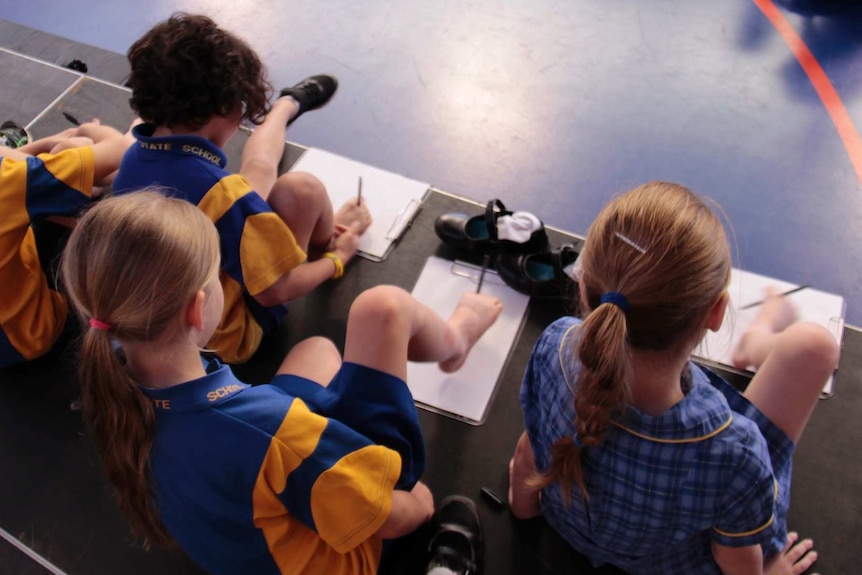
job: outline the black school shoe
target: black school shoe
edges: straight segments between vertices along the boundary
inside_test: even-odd
[[[294,121],[301,115],[306,112],[318,109],[325,105],[332,97],[336,91],[338,86],[337,78],[333,76],[324,74],[322,75],[317,75],[306,78],[294,86],[282,89],[279,94],[279,97],[289,96],[295,100],[299,106],[297,114],[292,118],[290,122]]]
[[[497,219],[502,216],[513,215],[512,211],[506,209],[503,203],[497,199],[488,201],[484,215],[471,217],[461,213],[450,213],[439,216],[435,222],[435,232],[444,243],[465,250],[479,253],[508,252],[528,253],[546,251],[549,245],[547,234],[543,223],[538,230],[534,231],[526,242],[520,243],[509,240],[499,240],[497,230]]]
[[[0,145],[12,148],[19,148],[34,140],[27,129],[13,121],[4,121],[0,127]]]
[[[475,503],[465,496],[452,495],[444,499],[436,515],[437,529],[428,546],[429,562],[426,569],[426,574],[437,567],[444,567],[459,575],[476,575],[482,572],[484,553],[484,543],[481,525]]]
[[[497,261],[497,272],[507,285],[520,292],[539,299],[569,299],[575,295],[577,288],[577,283],[564,270],[575,262],[579,255],[573,245],[567,244],[553,251],[528,254],[501,254]]]

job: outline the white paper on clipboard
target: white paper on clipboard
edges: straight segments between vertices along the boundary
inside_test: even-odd
[[[417,181],[315,148],[310,148],[304,152],[297,162],[292,166],[291,171],[307,172],[319,178],[326,188],[335,211],[347,201],[356,201],[360,176],[362,180],[362,195],[373,218],[372,224],[360,239],[359,255],[373,261],[381,261],[385,259],[394,245],[401,237],[416,215],[426,194],[430,188],[429,184]]]
[[[732,363],[732,352],[739,340],[760,310],[759,306],[743,309],[749,304],[763,300],[766,288],[771,286],[782,292],[797,288],[796,284],[733,268],[729,287],[730,301],[722,327],[718,332],[708,331],[705,338],[694,352],[695,356],[738,372]],[[816,323],[825,327],[832,333],[840,347],[843,339],[844,321],[846,310],[845,299],[841,296],[807,287],[785,297],[797,308],[798,320]],[[830,377],[824,386],[821,397],[830,397],[833,392],[834,377]]]
[[[407,383],[418,406],[476,425],[483,423],[511,349],[520,332],[530,298],[507,286],[493,270],[487,270],[482,286],[482,292],[499,298],[502,303],[502,312],[498,319],[474,346],[462,368],[451,374],[442,372],[435,363],[408,363]],[[480,271],[478,267],[464,262],[454,262],[433,256],[428,259],[412,292],[413,296],[445,318],[450,316],[463,293],[476,290]]]

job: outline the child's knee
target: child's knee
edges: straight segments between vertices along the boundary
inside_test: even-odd
[[[411,297],[406,291],[398,287],[389,285],[379,285],[363,291],[354,301],[350,310],[350,317],[360,321],[369,320],[386,324],[392,318],[405,313]]]
[[[312,202],[327,197],[326,189],[323,183],[315,176],[309,173],[303,172],[288,172],[278,178],[276,185],[285,189],[301,201]]]
[[[809,322],[798,322],[790,326],[782,332],[781,344],[788,356],[793,358],[801,365],[828,373],[836,368],[839,358],[839,346],[833,335],[825,327]]]
[[[277,213],[280,206],[290,213],[302,213],[310,215],[317,215],[325,207],[329,206],[327,193],[324,185],[319,179],[311,174],[302,172],[288,172],[278,178],[273,188],[268,200]]]

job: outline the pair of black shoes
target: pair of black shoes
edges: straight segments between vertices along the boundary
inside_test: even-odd
[[[484,542],[481,525],[475,503],[470,498],[454,495],[444,499],[436,515],[436,530],[428,545],[428,555],[429,559],[426,570],[426,574],[476,575],[482,572],[484,556]]]
[[[579,254],[571,244],[552,250],[543,224],[539,221],[539,227],[521,242],[499,238],[497,222],[502,216],[510,216],[514,213],[506,209],[499,199],[488,201],[484,215],[470,217],[460,213],[452,213],[439,216],[435,222],[435,232],[444,243],[471,253],[496,254],[496,270],[505,283],[519,292],[541,299],[567,299],[575,294],[575,283],[567,271],[573,265]]]

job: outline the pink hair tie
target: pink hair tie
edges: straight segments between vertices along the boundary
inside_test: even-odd
[[[90,318],[88,323],[91,328],[107,331],[111,329],[111,326],[107,323],[94,318]]]

